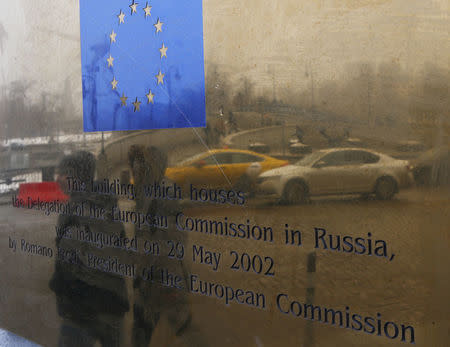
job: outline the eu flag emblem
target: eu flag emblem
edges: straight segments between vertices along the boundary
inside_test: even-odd
[[[205,87],[203,41],[202,0],[181,1],[177,0],[106,0],[102,1],[80,0],[80,17],[84,132],[101,131],[199,127],[205,127]]]

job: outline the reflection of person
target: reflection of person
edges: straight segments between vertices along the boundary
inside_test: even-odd
[[[349,139],[350,137],[350,130],[349,128],[345,128],[344,131],[344,139]]]
[[[119,252],[126,252],[121,250],[113,252],[111,248],[104,248],[100,250],[86,241],[82,242],[75,235],[80,232],[101,233],[106,236],[113,235],[124,237],[123,224],[111,221],[111,216],[107,215],[106,220],[91,219],[87,216],[78,216],[73,214],[59,216],[57,228],[56,246],[58,251],[58,256],[55,266],[55,271],[49,285],[56,295],[58,312],[63,319],[60,333],[59,346],[93,346],[97,340],[104,346],[119,346],[121,342],[122,324],[124,315],[129,309],[128,300],[124,278],[114,274],[100,271],[88,266],[88,254],[95,254],[103,258],[114,257],[120,258]],[[67,191],[66,177],[73,177],[87,184],[93,177],[95,170],[95,159],[93,155],[87,152],[78,152],[64,158],[59,165],[58,172],[63,188]],[[93,204],[108,210],[117,202],[109,196],[95,196],[87,192],[69,192],[70,196],[69,203],[72,206],[84,203],[86,207]]]
[[[225,122],[223,118],[219,118],[216,122],[215,127],[214,125],[215,131],[215,132],[217,135],[217,137],[224,136],[226,135],[226,129]]]
[[[230,133],[238,131],[236,119],[232,111],[229,111],[228,118],[229,131]]]
[[[193,327],[191,323],[191,312],[187,296],[188,291],[187,272],[180,253],[180,257],[169,258],[165,249],[169,249],[169,243],[179,244],[178,251],[186,245],[184,233],[177,232],[174,228],[174,219],[179,206],[176,201],[159,200],[145,197],[143,193],[143,185],[157,185],[162,183],[167,165],[167,156],[157,148],[135,145],[130,148],[128,158],[138,193],[136,200],[136,211],[154,216],[168,216],[168,229],[159,230],[154,227],[147,229],[136,229],[136,235],[139,239],[155,241],[162,247],[160,256],[146,255],[141,255],[138,261],[138,273],[142,274],[143,269],[149,269],[153,267],[151,278],[147,271],[145,278],[137,278],[134,283],[135,295],[133,334],[133,346],[148,346],[154,331],[158,324],[166,324],[170,326],[172,337],[184,335],[183,337],[190,340],[189,345],[202,346],[201,337]],[[176,287],[167,285],[160,272],[165,270],[174,276],[179,276],[184,279]]]
[[[303,139],[304,133],[302,129],[301,130],[300,126],[296,125],[296,128],[295,135],[300,143],[303,143]]]
[[[328,142],[328,146],[332,148],[339,146],[341,144],[342,140],[341,138],[333,136],[328,134],[327,130],[325,128],[321,128],[319,131],[327,141]]]
[[[211,126],[210,121],[207,121],[206,126],[204,129],[205,139],[206,144],[209,146],[215,144],[216,137],[215,136],[215,129],[212,127]]]
[[[223,119],[218,119],[214,121],[212,120],[207,120],[207,123],[205,129],[204,127],[205,141],[208,146],[214,146],[218,144],[220,140],[220,137],[225,135],[224,130],[224,126]]]

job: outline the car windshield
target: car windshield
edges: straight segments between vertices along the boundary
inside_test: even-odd
[[[296,161],[295,165],[302,166],[310,166],[314,163],[324,155],[324,152],[322,151],[318,151],[306,156],[297,162]]]

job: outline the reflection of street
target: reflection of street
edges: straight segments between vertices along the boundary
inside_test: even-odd
[[[273,226],[274,243],[258,242],[190,232],[186,252],[186,260],[191,263],[193,244],[222,254],[222,260],[216,272],[204,264],[191,264],[192,273],[207,281],[265,293],[267,306],[264,310],[234,303],[227,306],[217,298],[191,294],[194,319],[200,326],[207,327],[204,332],[214,346],[298,346],[303,340],[307,320],[280,313],[276,306],[275,296],[282,292],[301,302],[305,302],[307,281],[306,264],[307,254],[314,250],[313,232],[315,227],[323,228],[333,235],[365,237],[370,233],[373,240],[384,240],[396,255],[393,261],[379,257],[320,250],[316,250],[317,262],[313,283],[315,290],[314,304],[343,310],[348,305],[352,312],[367,316],[376,316],[379,312],[384,321],[392,321],[414,326],[417,345],[424,345],[431,333],[426,326],[427,321],[443,322],[441,303],[446,294],[440,278],[434,278],[437,268],[449,262],[447,253],[435,251],[441,242],[448,242],[449,206],[448,191],[413,188],[399,193],[392,201],[364,200],[357,197],[318,199],[307,205],[282,206],[269,199],[252,198],[244,207],[226,207],[209,204],[184,203],[183,213],[187,216],[220,220],[226,217],[230,220],[246,223],[247,219],[256,224]],[[54,248],[56,215],[45,216],[39,212],[0,206],[0,261],[3,271],[0,284],[1,326],[48,346],[55,345],[60,323],[53,294],[48,288],[48,281],[52,273],[54,259],[20,252],[13,253],[9,248],[9,238],[22,239]],[[339,340],[339,346],[390,345],[388,339],[318,323],[312,323],[315,346],[332,346]],[[234,270],[230,268],[233,262],[231,251],[252,255],[269,256],[274,259],[274,276]],[[302,231],[302,246],[284,245],[284,232],[287,223],[290,229]],[[42,317],[42,325],[34,324],[34,317]],[[240,325],[234,324],[239,317]]]

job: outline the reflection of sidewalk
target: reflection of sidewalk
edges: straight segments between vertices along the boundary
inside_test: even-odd
[[[407,190],[401,191],[402,195],[407,196],[408,201],[422,202],[426,204],[437,204],[446,203],[450,202],[450,186],[441,186],[439,187],[415,187]]]

